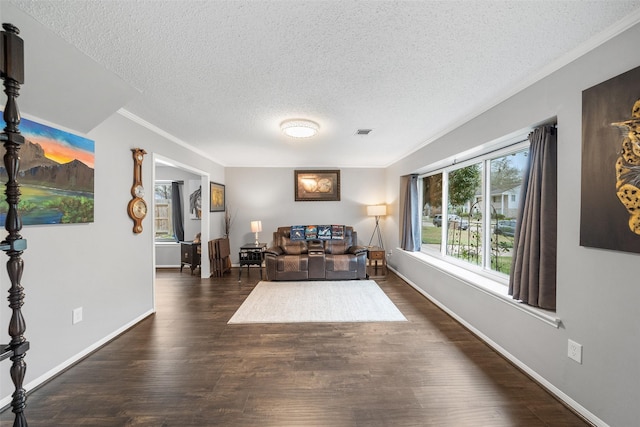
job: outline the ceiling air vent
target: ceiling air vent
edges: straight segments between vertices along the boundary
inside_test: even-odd
[[[371,131],[372,133],[372,129],[359,129],[356,131],[356,135],[368,135]]]

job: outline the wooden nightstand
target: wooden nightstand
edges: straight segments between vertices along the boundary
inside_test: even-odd
[[[368,248],[367,258],[368,260],[367,273],[368,277],[385,277],[387,272],[386,259],[386,254],[384,249],[379,247],[374,246]],[[378,262],[382,262],[379,268]],[[377,269],[380,268],[380,271]]]

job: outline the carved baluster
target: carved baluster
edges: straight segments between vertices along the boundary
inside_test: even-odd
[[[23,267],[22,253],[26,246],[26,242],[20,234],[22,223],[18,208],[21,193],[17,179],[19,168],[19,151],[25,140],[19,131],[20,115],[16,101],[19,94],[20,84],[24,82],[23,62],[23,42],[16,27],[10,24],[3,24],[2,40],[4,59],[2,74],[7,101],[3,116],[6,124],[2,137],[5,149],[4,162],[8,177],[5,191],[8,208],[5,228],[9,233],[2,246],[9,257],[7,269],[11,285],[9,292],[9,306],[12,311],[9,327],[11,357],[12,364],[10,371],[15,390],[12,396],[12,410],[15,414],[14,427],[26,427],[27,423],[24,411],[26,404],[26,393],[23,387],[26,370],[25,356],[29,346],[24,336],[26,325],[21,311],[24,301],[24,294],[21,282]]]

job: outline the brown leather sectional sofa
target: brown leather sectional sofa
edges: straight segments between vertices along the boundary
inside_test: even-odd
[[[349,226],[345,226],[342,238],[326,240],[291,240],[291,227],[279,227],[273,236],[274,245],[266,251],[265,256],[267,279],[272,281],[281,280],[339,280],[366,279],[367,247],[357,245],[357,233]]]

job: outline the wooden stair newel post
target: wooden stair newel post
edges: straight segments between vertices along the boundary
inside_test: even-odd
[[[23,387],[26,370],[25,355],[30,346],[24,336],[26,325],[21,311],[24,301],[24,294],[21,279],[24,265],[21,256],[26,247],[26,241],[20,234],[22,222],[18,209],[20,194],[19,185],[17,180],[20,160],[19,151],[24,142],[24,138],[19,132],[20,114],[15,100],[19,95],[20,84],[24,83],[24,65],[23,40],[18,36],[19,31],[14,25],[3,23],[2,39],[0,44],[2,65],[0,71],[7,99],[3,116],[6,126],[0,136],[5,148],[4,163],[8,177],[5,191],[8,209],[5,225],[8,235],[0,247],[8,254],[7,270],[11,284],[9,292],[9,306],[12,311],[9,327],[10,343],[3,351],[12,361],[10,372],[15,389],[12,398],[12,410],[15,415],[13,427],[26,427],[27,423],[24,411],[26,404],[26,393]]]

